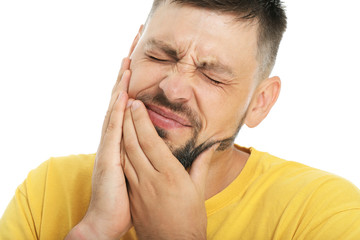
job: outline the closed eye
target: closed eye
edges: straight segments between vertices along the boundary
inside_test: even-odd
[[[160,59],[150,55],[147,55],[149,58],[155,61],[161,62],[165,62],[169,60],[164,59]]]
[[[216,80],[203,73],[203,75],[213,83],[213,84],[218,85],[222,84],[222,82]]]

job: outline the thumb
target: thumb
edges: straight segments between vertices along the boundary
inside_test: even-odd
[[[211,160],[215,151],[219,145],[220,144],[216,144],[211,147],[199,155],[198,157],[193,163],[190,169],[189,174],[194,184],[200,193],[205,197],[205,189],[208,172],[210,166]]]

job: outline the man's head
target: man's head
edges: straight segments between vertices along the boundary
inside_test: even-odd
[[[275,61],[278,46],[286,25],[285,15],[277,1],[222,1],[218,0],[184,1],[155,0],[145,27],[141,28],[132,48],[132,78],[130,82],[129,96],[142,100],[148,108],[149,115],[159,134],[185,167],[190,166],[192,162],[200,153],[214,144],[221,143],[218,149],[226,151],[232,144],[236,135],[243,123],[253,127],[260,123],[266,116],[277,99],[280,87],[280,81],[277,77],[268,78]]]
[[[169,3],[181,5],[186,5],[209,10],[222,14],[232,14],[235,22],[238,21],[244,23],[253,24],[257,24],[257,45],[258,49],[257,54],[257,59],[259,63],[258,75],[257,78],[262,79],[267,78],[270,74],[275,63],[279,45],[286,28],[286,17],[284,9],[280,0],[201,0],[154,0],[149,16],[149,19],[158,7],[164,4]]]

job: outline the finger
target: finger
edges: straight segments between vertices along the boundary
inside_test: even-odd
[[[123,169],[125,168],[126,164],[125,154],[124,141],[121,141],[120,144],[120,163]]]
[[[129,76],[123,76],[125,71],[130,68],[130,59],[126,57],[122,61],[121,68],[120,68],[117,80],[113,88],[111,97],[107,112],[103,123],[101,138],[101,142],[103,140],[103,136],[106,128],[108,124],[111,112],[114,104],[121,90],[126,92],[128,91],[128,87],[130,78],[126,78]],[[122,79],[123,79],[123,84],[121,89],[118,86]]]
[[[102,129],[102,134],[101,141],[103,141],[104,135],[109,123],[110,117],[114,108],[114,105],[118,98],[120,94],[120,92],[127,92],[131,74],[129,70],[126,70],[122,76],[121,84],[122,87],[117,90],[116,94],[113,94],[111,98],[108,110],[106,115],[104,121]]]
[[[179,161],[174,157],[172,153],[168,147],[159,135],[158,135],[154,126],[150,119],[146,108],[142,102],[136,99],[132,104],[131,111],[133,120],[139,143],[146,156],[150,160],[152,165],[160,172],[167,171],[170,169],[182,167]],[[172,158],[175,161],[171,161]]]
[[[208,173],[211,161],[215,151],[219,144],[216,144],[211,147],[203,152],[198,157],[193,163],[190,169],[189,174],[193,182],[197,188],[200,193],[205,197],[205,190]]]
[[[113,93],[117,88],[117,86],[121,81],[123,75],[126,70],[130,70],[130,67],[131,61],[129,57],[125,57],[122,61],[122,62],[118,75],[117,80],[113,88]]]
[[[124,112],[126,108],[126,105],[128,97],[127,92],[121,91],[114,105],[110,115],[109,117],[109,121],[105,129],[105,131],[103,137],[103,145],[109,148],[116,149],[114,150],[120,152],[120,145],[122,134],[123,121],[124,117]]]
[[[123,138],[125,151],[136,172],[138,173],[139,179],[141,182],[141,175],[145,175],[150,173],[155,170],[144,153],[140,146],[138,141],[138,137],[134,127],[133,120],[131,115],[130,106],[125,110],[123,133],[124,131]],[[128,106],[132,103],[130,102]]]
[[[133,187],[135,183],[137,185],[139,181],[139,179],[135,169],[130,161],[128,156],[125,151],[124,156],[124,164],[123,171],[129,184]]]
[[[120,159],[119,155],[120,151],[120,145],[122,129],[123,113],[126,106],[127,101],[128,97],[126,92],[122,92],[119,96],[114,106],[114,110],[110,117],[110,122],[108,127],[105,131],[103,138],[99,145],[98,152],[97,150],[95,165],[94,169],[97,169],[100,173],[105,170],[111,168],[120,164]]]

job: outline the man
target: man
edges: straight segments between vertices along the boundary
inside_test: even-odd
[[[155,0],[147,22],[140,29],[130,50],[130,57],[124,58],[117,82],[114,87],[107,115],[104,122],[100,144],[96,155],[82,155],[51,159],[30,173],[26,181],[21,185],[0,222],[0,236],[5,239],[101,239],[360,239],[360,191],[348,182],[333,175],[299,164],[282,160],[262,152],[233,145],[236,134],[243,124],[254,128],[266,117],[278,97],[281,83],[279,77],[269,77],[281,38],[286,26],[286,17],[279,1],[227,1]]]

